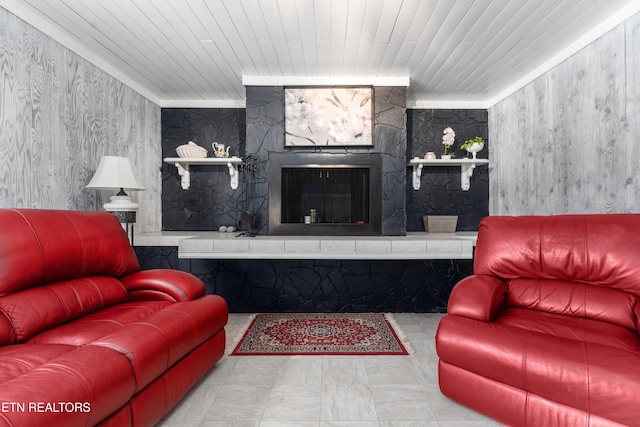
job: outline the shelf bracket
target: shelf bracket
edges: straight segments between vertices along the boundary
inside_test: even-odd
[[[466,165],[461,165],[461,189],[464,191],[468,191],[470,188],[470,180],[473,175],[474,170],[477,164],[473,163]]]
[[[229,162],[227,162],[227,166],[229,170],[230,180],[230,184],[232,189],[235,190],[238,188],[239,178],[238,169],[236,164]]]
[[[189,171],[190,165],[187,163],[183,164],[179,163],[175,163],[178,173],[181,178],[181,185],[182,189],[186,190],[190,188],[190,169]]]
[[[422,164],[413,164],[412,179],[412,185],[414,190],[419,190],[421,185],[421,178],[422,170],[424,165]]]

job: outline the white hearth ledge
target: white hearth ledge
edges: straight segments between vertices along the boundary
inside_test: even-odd
[[[235,237],[240,233],[200,232],[166,232],[136,234],[135,246],[178,246],[178,258],[189,259],[354,259],[368,260],[419,259],[473,259],[473,252],[478,232],[437,233],[411,232],[404,236],[263,236],[249,237],[243,236]]]

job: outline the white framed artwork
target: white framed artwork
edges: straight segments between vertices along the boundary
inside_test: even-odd
[[[369,146],[373,145],[372,131],[373,127],[373,87],[350,87],[312,88],[285,88],[285,147],[342,146]]]

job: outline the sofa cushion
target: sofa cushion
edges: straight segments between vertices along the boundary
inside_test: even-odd
[[[535,394],[550,400],[624,424],[630,425],[638,421],[627,418],[634,412],[627,409],[637,404],[637,397],[640,393],[640,342],[638,335],[625,328],[609,323],[523,309],[507,309],[496,321],[488,323],[457,316],[446,316],[441,320],[436,338],[439,358],[448,363],[491,379]]]
[[[76,346],[62,345],[39,345],[35,346],[15,345],[10,346],[0,347],[0,389],[7,382],[27,374],[42,365],[60,356],[76,349]]]
[[[77,346],[86,345],[113,333],[120,331],[130,324],[140,321],[174,303],[163,301],[138,301],[119,304],[90,314],[78,319],[43,332],[32,337],[26,343],[37,344],[64,344]]]
[[[223,329],[228,319],[228,312],[226,303],[224,299],[215,295],[207,295],[196,300],[183,302],[171,305],[136,322],[130,324],[121,330],[112,333],[94,341],[91,345],[108,347],[127,356],[134,368],[136,379],[136,392],[140,391],[193,349]]]
[[[118,277],[140,270],[137,258],[125,232],[115,216],[105,212],[84,212],[26,209],[0,209],[0,271],[0,296],[43,284],[89,276],[107,276]]]
[[[109,349],[100,347],[90,347],[76,348],[72,346],[17,344],[0,348],[0,401],[5,403],[5,410],[0,411],[0,423],[12,426],[84,426],[96,424],[126,404],[133,397],[134,379],[131,367],[126,357]],[[7,402],[15,403],[14,407],[6,407]]]
[[[636,332],[636,318],[634,311],[637,297],[629,293],[591,283],[565,280],[543,279],[527,279],[523,278],[508,280],[507,306],[524,308],[576,317],[599,320],[621,326]]]
[[[110,348],[125,355],[133,366],[136,378],[136,392],[142,389],[178,360],[224,327],[228,319],[228,312],[225,300],[217,295],[206,295],[195,300],[178,303],[163,301],[139,301],[126,303],[107,308],[71,322],[43,332],[31,338],[27,343],[40,344],[95,345]]]
[[[58,282],[24,290],[0,298],[0,310],[8,322],[12,331],[10,335],[0,333],[0,340],[5,337],[0,343],[5,344],[16,342],[23,342],[40,332],[50,329],[102,309],[128,300],[128,294],[125,288],[117,279],[109,277],[87,277],[71,280]]]

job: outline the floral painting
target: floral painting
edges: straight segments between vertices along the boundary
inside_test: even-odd
[[[369,146],[373,144],[372,137],[372,88],[285,88],[285,146]]]

